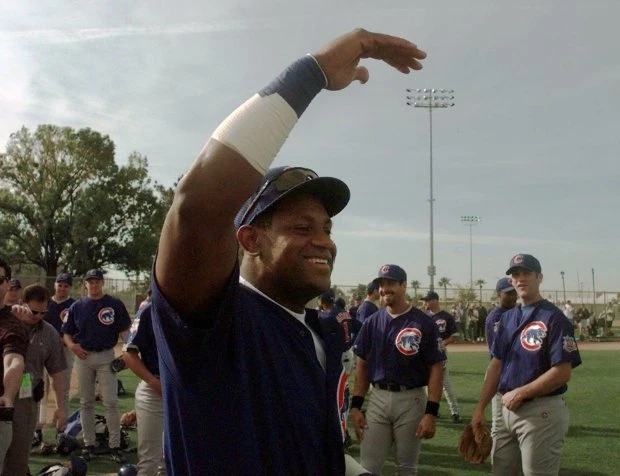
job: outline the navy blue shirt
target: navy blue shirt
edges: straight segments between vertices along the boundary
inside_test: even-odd
[[[572,325],[563,312],[547,300],[543,300],[528,309],[529,315],[525,316],[520,305],[502,314],[492,348],[492,356],[502,361],[498,392],[505,393],[533,381],[552,367],[569,361],[573,368],[581,364],[581,360]],[[565,383],[548,395],[555,395],[563,393],[568,389]]]
[[[431,365],[446,359],[438,329],[433,320],[419,309],[412,307],[409,311],[394,318],[384,308],[365,320],[354,345],[354,353],[367,362],[369,382],[386,382],[415,387],[420,387],[428,385]]]
[[[121,300],[106,294],[102,298],[94,300],[86,296],[74,302],[69,308],[66,321],[61,328],[61,333],[71,335],[75,343],[79,343],[85,350],[98,352],[113,348],[117,344],[120,333],[130,328],[131,320],[125,306]]]
[[[237,264],[215,308],[204,311],[203,320],[183,318],[171,307],[157,286],[153,287],[153,325],[159,354],[165,418],[165,454],[168,473],[183,475],[344,475],[342,412],[345,407],[343,382],[347,380],[341,364],[341,334],[325,336],[326,369],[318,360],[312,335],[307,327],[280,306],[239,283],[239,270]],[[307,309],[305,321],[320,336],[321,328],[316,311]]]
[[[441,310],[435,314],[432,314],[431,317],[435,323],[438,328],[439,333],[441,338],[445,339],[456,333],[457,331],[456,323],[454,317],[444,310]]]
[[[489,355],[491,355],[491,351],[495,337],[499,324],[500,319],[503,314],[510,309],[506,309],[498,306],[495,306],[489,313],[486,318],[485,323],[485,333],[486,337],[487,345],[489,349]]]
[[[374,302],[368,300],[364,300],[357,310],[357,320],[361,323],[363,323],[365,319],[373,314],[379,310],[379,309]]]
[[[131,325],[124,350],[131,351],[136,351],[140,353],[140,358],[151,374],[159,377],[159,367],[156,343],[152,325],[152,314],[151,316],[152,305],[150,301],[146,306],[139,310]]]
[[[49,300],[48,305],[48,311],[44,319],[49,323],[61,334],[61,330],[62,324],[66,321],[68,313],[68,309],[76,300],[70,297],[60,303],[58,303],[52,299]]]
[[[341,334],[343,341],[342,353],[349,350],[352,346],[358,333],[361,328],[361,324],[353,318],[352,320],[350,313],[340,308],[334,308],[321,317],[320,324],[324,332],[334,332],[336,327],[340,327],[342,330]]]

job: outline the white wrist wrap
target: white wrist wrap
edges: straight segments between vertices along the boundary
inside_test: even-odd
[[[213,138],[240,154],[260,173],[264,175],[295,125],[298,119],[296,112],[278,93],[263,97],[257,93],[248,100],[229,115],[218,127],[212,135]]]

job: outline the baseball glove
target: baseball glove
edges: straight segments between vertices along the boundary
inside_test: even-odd
[[[135,410],[133,410],[122,414],[120,421],[122,426],[125,427],[135,427],[137,423],[136,413]]]
[[[492,446],[492,438],[489,430],[486,426],[474,429],[470,423],[465,428],[459,438],[458,447],[458,451],[461,458],[472,464],[481,464],[488,457],[491,452]]]
[[[126,368],[126,364],[123,358],[121,357],[117,357],[119,358],[115,358],[110,364],[110,367],[113,373],[116,373],[121,371],[125,369]]]

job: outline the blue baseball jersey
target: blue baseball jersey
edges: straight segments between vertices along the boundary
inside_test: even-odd
[[[580,354],[574,336],[573,327],[562,311],[547,300],[543,300],[533,305],[522,308],[518,306],[502,314],[492,348],[492,355],[502,362],[498,392],[504,393],[527,384],[533,381],[552,367],[561,363],[570,362],[573,368],[581,364]],[[548,395],[562,394],[568,389],[565,383]]]
[[[69,307],[76,301],[71,297],[59,303],[52,299],[49,300],[48,305],[48,311],[44,319],[49,323],[61,334],[61,328],[64,322],[66,321]]]
[[[81,298],[73,303],[69,308],[66,321],[61,328],[61,333],[69,335],[86,350],[97,352],[113,348],[117,344],[120,333],[130,328],[131,321],[126,308],[121,300],[106,294],[102,298],[94,300],[88,297]]]
[[[434,321],[438,329],[440,337],[443,339],[445,339],[456,333],[457,333],[457,329],[455,320],[453,316],[444,310],[440,310],[440,311],[436,313],[431,315],[432,320]]]
[[[414,387],[427,386],[430,374],[430,367],[435,363],[446,360],[438,328],[430,317],[417,308],[412,308],[407,312],[394,318],[384,308],[366,319],[354,344],[354,353],[367,362],[368,368],[368,377],[371,382],[387,382]]]
[[[497,330],[499,326],[499,322],[501,317],[505,312],[509,310],[498,306],[495,306],[488,314],[485,320],[485,333],[486,337],[487,345],[489,349],[489,355],[492,356],[491,351]]]
[[[237,264],[216,305],[197,318],[180,316],[166,300],[157,286],[153,286],[153,326],[157,343],[164,400],[166,465],[169,474],[198,475],[250,474],[255,475],[344,475],[343,428],[346,375],[341,365],[342,345],[341,334],[325,335],[325,370],[318,359],[312,335],[307,327],[279,305],[239,283],[239,269]],[[316,310],[307,309],[305,321],[319,336],[323,335]]]
[[[363,323],[365,319],[373,314],[379,310],[377,305],[371,301],[365,299],[358,308],[356,317],[359,322]]]
[[[140,353],[140,357],[145,366],[151,374],[159,376],[159,366],[156,342],[152,325],[152,305],[150,301],[146,306],[139,310],[131,325],[129,333],[123,350],[130,351],[136,351]]]
[[[325,316],[320,319],[321,325],[324,335],[329,332],[339,332],[342,338],[342,352],[349,350],[352,346],[361,327],[360,323],[354,319],[352,319],[350,314],[343,309],[335,308],[328,312]]]

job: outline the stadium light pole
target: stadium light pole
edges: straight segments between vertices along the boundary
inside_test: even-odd
[[[470,289],[473,290],[473,246],[472,231],[473,227],[481,221],[481,218],[477,216],[461,216],[460,221],[464,224],[469,227],[470,256]]]
[[[433,128],[432,115],[433,109],[440,108],[449,108],[454,106],[454,91],[449,89],[426,89],[406,89],[407,93],[406,97],[407,101],[406,104],[417,108],[427,108],[429,112],[429,142],[430,172],[429,176],[430,188],[429,200],[430,208],[430,264],[428,268],[428,274],[430,278],[430,290],[434,291],[434,277],[436,273],[434,262],[434,225],[433,218],[434,206],[433,183]]]
[[[562,271],[559,273],[561,274],[563,290],[563,296],[564,302],[566,305],[566,296],[565,279],[565,273],[566,272]]]
[[[591,269],[592,279],[593,301],[593,307],[592,305],[593,312],[593,316],[596,316],[596,300],[595,281],[595,272],[594,268]]]

